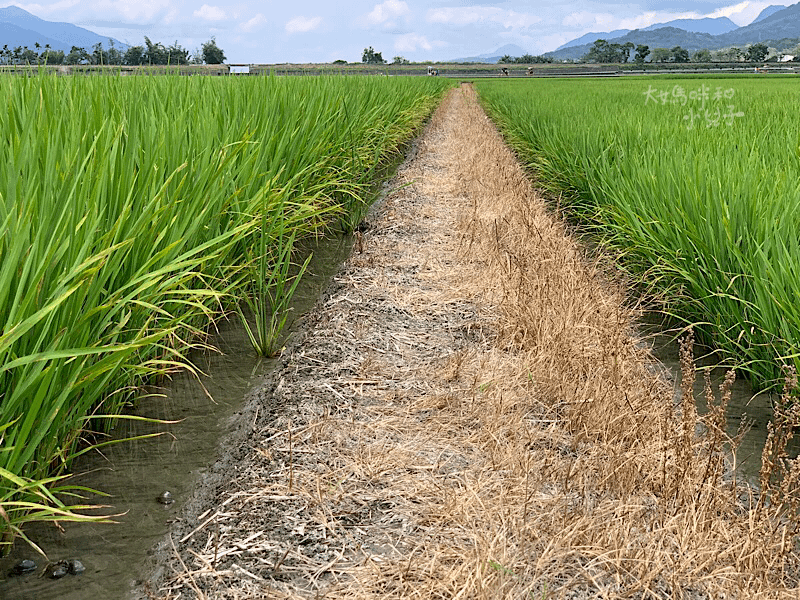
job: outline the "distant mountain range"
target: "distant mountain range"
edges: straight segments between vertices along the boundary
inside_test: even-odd
[[[704,33],[715,35],[726,33],[735,30],[738,26],[725,16],[717,18],[689,19],[680,19],[658,24],[653,24],[639,31],[650,31],[667,27],[672,27],[689,32]],[[622,29],[603,33],[588,33],[559,47],[555,51],[571,47],[592,44],[599,39],[604,39],[608,40],[624,36],[633,30]]]
[[[778,42],[800,38],[800,2],[788,7],[776,5],[764,9],[754,21],[746,26],[738,27],[727,18],[678,20],[634,30],[619,30],[603,33],[590,33],[565,44],[555,51],[545,53],[556,60],[579,59],[589,51],[596,40],[604,39],[611,43],[623,44],[631,41],[634,45],[644,44],[654,48],[669,48],[680,46],[692,52],[703,49],[712,50],[734,46],[742,47],[748,44]]]
[[[516,45],[512,44],[508,44],[501,47],[493,52],[471,57],[453,59],[445,62],[462,63],[496,63],[502,57],[507,55],[515,57],[522,56],[528,52]]]
[[[796,44],[800,35],[800,2],[788,7],[781,5],[773,5],[766,8],[747,26],[739,27],[727,17],[694,19],[679,19],[634,30],[623,29],[606,32],[588,33],[562,45],[554,51],[544,54],[556,60],[580,59],[589,51],[596,40],[603,39],[611,43],[624,44],[629,41],[636,45],[645,44],[653,48],[672,48],[679,45],[691,52],[703,49],[714,50],[733,46],[742,47],[753,43]],[[510,43],[494,51],[476,56],[454,59],[448,62],[469,63],[495,63],[504,55],[515,57],[524,55],[528,51]]]
[[[82,47],[91,52],[92,46],[98,43],[102,43],[104,48],[109,49],[109,38],[97,34],[89,30],[67,23],[45,21],[14,5],[4,8],[0,8],[0,48],[5,45],[12,49],[19,46],[34,49],[37,42],[43,49],[48,43],[53,50],[62,50],[66,53],[70,52],[72,46]],[[115,39],[114,43],[122,52],[129,47]]]

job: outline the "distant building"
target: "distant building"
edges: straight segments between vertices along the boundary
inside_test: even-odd
[[[795,60],[795,56],[793,55],[784,55],[780,57],[779,62],[790,62]]]

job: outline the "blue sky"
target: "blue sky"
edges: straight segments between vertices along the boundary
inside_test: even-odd
[[[335,60],[360,61],[363,48],[371,46],[389,60],[398,55],[414,61],[446,60],[491,52],[506,44],[514,44],[533,54],[541,54],[587,32],[638,28],[678,18],[727,16],[738,25],[748,25],[767,5],[782,3],[749,1],[732,4],[708,0],[616,3],[590,0],[538,2],[511,0],[503,2],[466,2],[459,0],[440,0],[425,3],[414,0],[360,0],[339,4],[326,0],[141,0],[42,0],[36,3],[18,3],[20,7],[45,20],[69,22],[131,44],[141,44],[144,36],[167,45],[177,41],[192,52],[213,35],[231,63],[331,62]]]

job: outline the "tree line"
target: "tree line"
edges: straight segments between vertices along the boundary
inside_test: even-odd
[[[770,53],[768,46],[762,43],[754,44],[744,49],[734,47],[713,51],[706,49],[699,50],[690,56],[689,51],[679,46],[671,48],[655,48],[651,50],[648,45],[634,45],[631,41],[623,44],[609,42],[603,39],[598,39],[583,58],[582,62],[603,63],[620,63],[624,64],[630,62],[644,64],[650,56],[650,62],[657,63],[719,62],[764,62]]]
[[[176,42],[168,47],[159,42],[153,42],[145,36],[143,45],[133,45],[124,50],[116,46],[113,40],[109,39],[109,44],[107,49],[101,43],[94,44],[89,52],[86,48],[74,46],[66,53],[61,49],[53,50],[49,43],[42,46],[37,42],[33,49],[26,46],[10,48],[5,44],[0,51],[0,64],[5,65],[122,65],[127,66],[160,65],[221,64],[226,58],[222,49],[217,45],[214,36],[193,53]]]
[[[505,55],[498,60],[498,63],[511,64],[522,64],[553,63],[553,58],[545,56],[537,56],[526,54],[519,57],[513,57],[509,55]],[[362,56],[362,63],[367,64],[387,64],[387,62],[382,56],[382,52],[376,52],[372,46],[363,49]],[[392,60],[392,64],[397,65],[410,64],[409,60],[402,56],[395,56]],[[335,63],[347,63],[343,61],[335,61]]]
[[[509,55],[505,55],[498,59],[498,63],[503,64],[541,64],[552,63],[553,61],[552,57],[543,56],[537,55],[525,54],[519,57],[513,57]]]

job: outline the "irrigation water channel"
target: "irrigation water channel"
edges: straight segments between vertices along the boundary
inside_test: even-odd
[[[45,551],[51,561],[79,559],[86,569],[80,576],[69,575],[57,580],[39,576],[46,561],[23,541],[18,540],[10,556],[0,560],[0,600],[58,600],[112,599],[129,597],[144,573],[148,555],[167,532],[171,520],[175,518],[204,471],[215,458],[219,442],[231,429],[247,395],[272,369],[276,360],[258,359],[241,324],[234,320],[221,324],[213,342],[221,352],[207,352],[192,358],[206,376],[200,380],[186,373],[179,373],[154,392],[161,396],[142,399],[135,414],[179,423],[172,425],[159,425],[127,420],[120,420],[114,435],[123,438],[159,431],[167,432],[159,437],[123,442],[83,456],[73,467],[73,483],[105,492],[111,496],[91,498],[92,502],[113,505],[107,512],[118,514],[114,524],[63,524],[63,533],[51,524],[38,524],[25,529],[27,535]],[[292,305],[295,320],[313,307],[335,272],[350,253],[354,241],[348,236],[331,236],[312,246],[312,261],[295,294]],[[32,559],[39,565],[38,572],[20,576],[8,576],[10,571],[20,559]],[[157,497],[168,490],[175,501],[168,505],[158,503]]]
[[[75,483],[108,493],[109,498],[97,497],[91,501],[112,505],[110,512],[118,513],[115,524],[64,524],[62,533],[50,523],[27,527],[26,532],[53,560],[79,559],[87,569],[83,574],[55,580],[39,576],[46,561],[22,541],[17,542],[10,556],[0,560],[0,600],[84,600],[88,598],[130,598],[147,568],[147,557],[166,533],[205,470],[214,459],[221,439],[231,430],[246,396],[269,372],[275,362],[257,358],[242,327],[233,321],[222,324],[214,342],[221,352],[194,357],[205,374],[201,382],[186,373],[177,374],[157,391],[161,396],[141,401],[137,414],[167,420],[178,420],[177,424],[167,426],[120,420],[115,436],[129,437],[157,430],[168,432],[160,437],[125,442],[105,448],[102,454],[90,453],[74,465]],[[767,394],[755,395],[747,384],[737,380],[728,409],[729,434],[735,434],[743,415],[752,425],[739,450],[737,462],[743,475],[756,482],[771,407]],[[293,304],[295,319],[312,308],[353,245],[352,238],[342,236],[323,240],[313,248],[314,259],[295,296]],[[646,328],[655,353],[675,382],[676,394],[680,389],[680,370],[677,345],[667,334],[655,333],[651,323]],[[39,566],[37,573],[20,576],[7,575],[15,563],[24,558],[35,560]],[[168,490],[176,501],[171,505],[160,504],[156,497]],[[702,402],[702,377],[698,376],[695,396]],[[714,378],[718,383],[725,374],[716,369]]]

